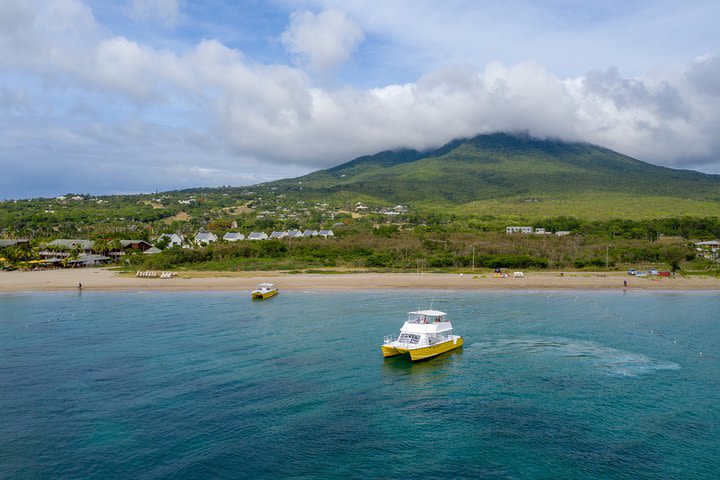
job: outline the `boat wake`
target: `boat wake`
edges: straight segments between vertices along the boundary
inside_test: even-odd
[[[587,362],[594,367],[612,376],[625,377],[634,377],[666,370],[680,370],[680,365],[674,362],[665,361],[654,359],[643,354],[619,350],[589,341],[577,340],[560,337],[517,337],[513,338],[504,338],[474,344],[489,354],[501,355],[522,352],[530,354],[546,354],[563,357],[574,358]]]

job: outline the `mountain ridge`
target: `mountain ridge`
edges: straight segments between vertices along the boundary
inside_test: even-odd
[[[521,197],[556,199],[570,196],[616,192],[620,201],[627,201],[628,196],[683,198],[720,204],[720,175],[663,167],[638,160],[603,147],[583,142],[568,142],[556,139],[539,139],[523,133],[492,133],[454,140],[438,148],[421,151],[409,149],[390,150],[360,157],[336,166],[300,177],[267,183],[289,191],[298,190],[301,181],[304,197],[329,195],[342,198],[357,197],[388,203],[411,203],[441,206],[457,206],[485,200],[510,199]]]

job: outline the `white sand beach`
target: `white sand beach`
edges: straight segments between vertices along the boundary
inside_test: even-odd
[[[533,272],[525,272],[524,278],[496,278],[487,273],[448,274],[444,273],[403,273],[291,274],[279,272],[203,272],[185,271],[172,278],[146,278],[102,268],[66,269],[42,271],[22,271],[0,272],[0,292],[25,291],[50,291],[77,290],[78,284],[82,284],[82,289],[94,291],[135,290],[144,291],[161,290],[249,290],[257,284],[263,282],[276,283],[281,289],[304,290],[407,289],[454,290],[492,290],[505,289],[548,290],[623,289],[625,280],[629,290],[720,290],[720,278],[698,276],[659,278],[637,278],[621,272],[603,273],[573,272]]]

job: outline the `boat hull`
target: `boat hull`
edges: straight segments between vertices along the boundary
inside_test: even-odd
[[[456,339],[426,347],[408,350],[412,361],[425,360],[460,347],[463,345],[463,340],[461,336]]]
[[[382,352],[384,357],[389,357],[396,356],[402,354],[402,352],[398,351],[395,347],[388,345],[383,345],[381,346],[381,350]]]
[[[426,347],[412,349],[398,348],[388,345],[382,345],[381,349],[384,357],[389,357],[408,353],[412,361],[418,361],[425,360],[460,347],[464,344],[462,337],[458,337],[455,339]]]
[[[274,291],[262,292],[252,292],[252,299],[265,299],[269,298],[278,294],[278,290],[272,290]]]

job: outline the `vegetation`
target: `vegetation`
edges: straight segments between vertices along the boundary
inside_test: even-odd
[[[32,239],[28,246],[0,249],[4,262],[14,264],[36,260],[42,247],[53,238],[82,238],[94,240],[96,254],[119,250],[118,239],[156,240],[161,233],[183,234],[192,248],[169,248],[166,240],[156,243],[162,254],[124,256],[128,268],[149,269],[195,268],[220,270],[275,269],[370,268],[385,269],[552,268],[603,269],[643,263],[672,268],[716,269],[717,264],[696,258],[692,241],[720,238],[720,176],[656,167],[593,145],[534,139],[523,135],[496,134],[455,141],[433,151],[399,150],[365,157],[303,177],[240,188],[204,188],[139,195],[96,196],[72,194],[51,198],[0,201],[0,237]],[[201,228],[220,236],[229,231],[241,232],[333,228],[338,238],[333,240],[307,239],[259,242],[218,243],[205,247],[192,245],[192,238]],[[524,225],[545,228],[548,232],[571,231],[571,236],[504,234],[507,225]],[[69,252],[70,260],[80,252]]]

